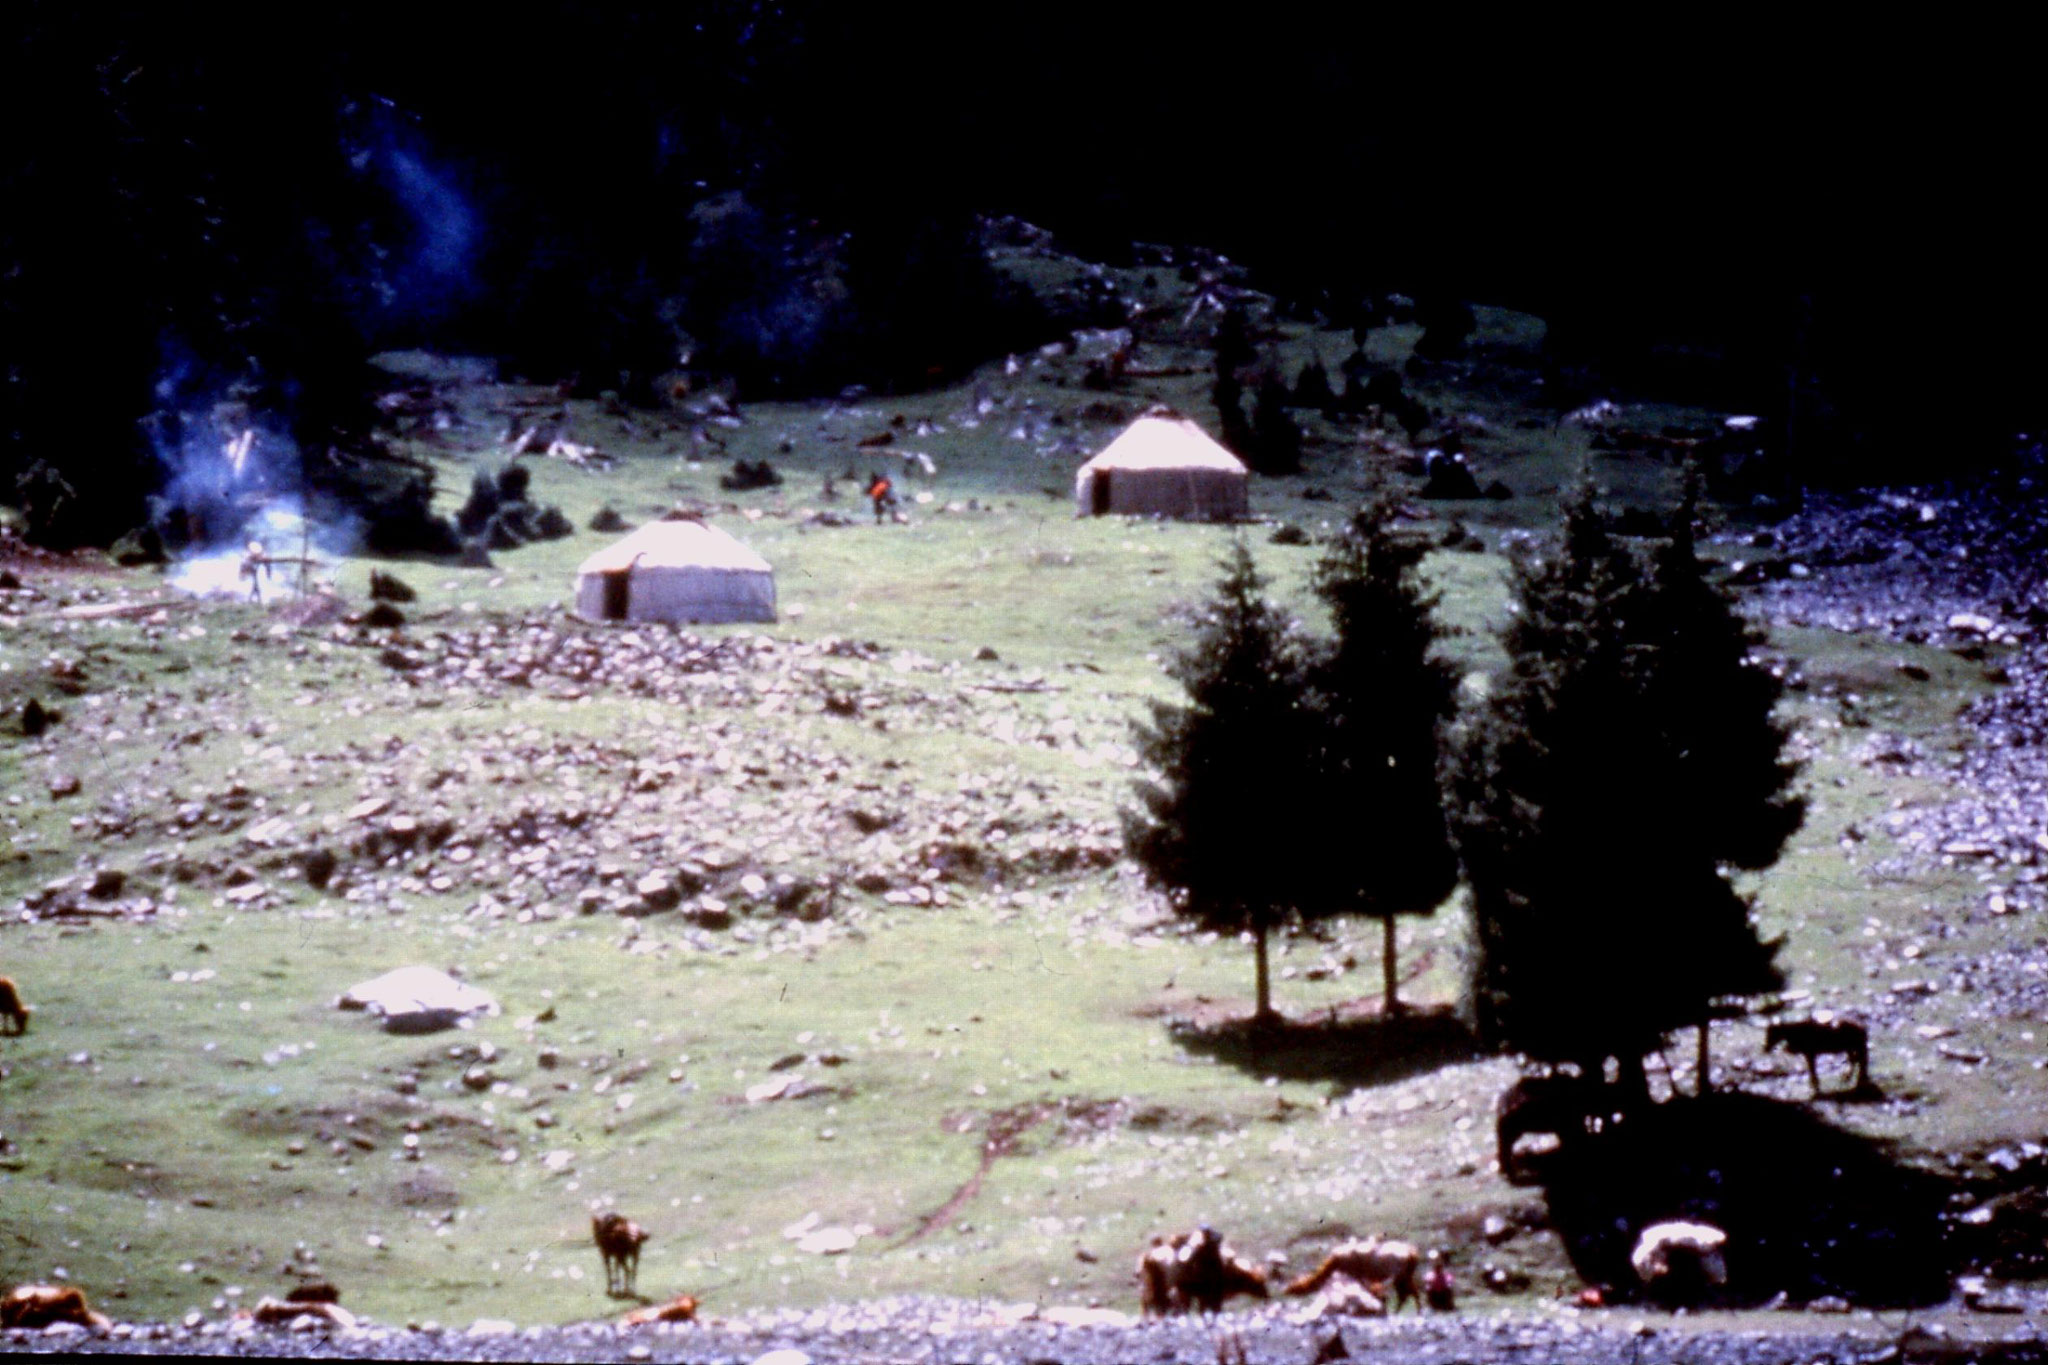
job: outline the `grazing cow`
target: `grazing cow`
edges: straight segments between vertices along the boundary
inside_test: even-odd
[[[74,1286],[32,1285],[19,1285],[0,1299],[0,1328],[38,1329],[64,1322],[101,1330],[111,1327],[111,1321],[104,1315],[90,1309],[82,1290]]]
[[[1418,1248],[1406,1242],[1375,1237],[1345,1242],[1335,1247],[1316,1270],[1286,1285],[1285,1293],[1293,1296],[1314,1292],[1334,1275],[1342,1275],[1367,1287],[1384,1299],[1391,1297],[1393,1312],[1413,1299],[1419,1312],[1422,1304],[1416,1278],[1423,1259]]]
[[[0,976],[0,1021],[7,1023],[9,1032],[18,1035],[26,1032],[32,1009],[24,1003],[16,985],[11,978]]]
[[[1267,1299],[1269,1292],[1265,1271],[1241,1260],[1213,1228],[1205,1224],[1194,1231],[1167,1237],[1156,1236],[1138,1263],[1143,1315],[1160,1316],[1193,1311],[1217,1313],[1226,1299],[1239,1293]]]
[[[631,1311],[620,1320],[620,1328],[633,1328],[659,1322],[695,1322],[699,1300],[685,1293],[665,1304],[649,1306]]]
[[[1808,1068],[1813,1094],[1817,1097],[1821,1092],[1816,1059],[1820,1055],[1840,1055],[1848,1060],[1855,1072],[1854,1091],[1869,1088],[1868,1065],[1868,1032],[1863,1024],[1843,1017],[1771,1023],[1767,1029],[1765,1049],[1767,1053],[1782,1046],[1791,1053],[1803,1057]]]
[[[1710,1287],[1727,1283],[1724,1256],[1727,1233],[1709,1224],[1687,1221],[1666,1221],[1644,1227],[1631,1255],[1631,1264],[1648,1294],[1662,1302],[1676,1305],[1697,1302]]]
[[[607,1293],[615,1297],[634,1296],[640,1248],[650,1236],[639,1224],[615,1212],[608,1212],[592,1217],[593,1236],[603,1259],[607,1278]]]

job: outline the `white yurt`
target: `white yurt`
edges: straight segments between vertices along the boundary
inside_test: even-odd
[[[674,518],[648,523],[584,561],[579,570],[575,611],[583,619],[685,623],[774,622],[777,618],[773,569],[766,560],[725,532],[694,518]]]
[[[1245,464],[1192,421],[1168,409],[1155,408],[1138,417],[1122,434],[1080,468],[1075,479],[1076,515],[1131,514],[1207,520],[1236,520],[1248,514],[1248,473]]]

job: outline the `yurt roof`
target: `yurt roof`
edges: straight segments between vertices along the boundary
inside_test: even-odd
[[[1193,421],[1172,412],[1157,412],[1141,415],[1121,434],[1082,468],[1157,469],[1205,468],[1241,473],[1246,472],[1244,464]]]
[[[581,564],[579,574],[611,572],[632,567],[637,559],[641,568],[702,568],[769,573],[773,569],[765,559],[722,530],[692,518],[651,522],[638,528],[610,546],[596,552]]]

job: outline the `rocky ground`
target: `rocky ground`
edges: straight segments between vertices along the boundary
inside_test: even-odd
[[[107,1334],[66,1327],[43,1333],[0,1333],[0,1347],[8,1350],[423,1360],[689,1361],[715,1365],[833,1365],[838,1362],[974,1362],[978,1365],[1127,1362],[1313,1365],[1347,1359],[1438,1365],[1466,1362],[1580,1362],[1584,1365],[1641,1365],[1649,1361],[1710,1365],[1876,1365],[1880,1362],[2048,1361],[2048,1330],[2038,1310],[2026,1316],[1915,1323],[1898,1314],[1850,1316],[1822,1323],[1794,1318],[1784,1329],[1734,1330],[1681,1318],[1647,1321],[1564,1310],[1548,1315],[1470,1313],[1369,1321],[1301,1322],[1281,1308],[1142,1323],[1093,1310],[1046,1310],[1027,1320],[1000,1307],[958,1300],[894,1299],[805,1312],[763,1313],[706,1324],[661,1325],[625,1331],[606,1325],[519,1329],[509,1323],[481,1322],[466,1328],[387,1329],[369,1324],[338,1335],[236,1326],[118,1328]]]
[[[1961,795],[1946,804],[1895,812],[1892,830],[1917,858],[1977,864],[1990,913],[2002,915],[2040,906],[2048,879],[2048,495],[2048,472],[2039,442],[2018,450],[2008,471],[1974,484],[1815,497],[1782,525],[1750,538],[1757,549],[1774,556],[1761,597],[1770,618],[1784,623],[1878,632],[1903,641],[1944,645],[1966,659],[1984,660],[2002,687],[1960,717],[1975,742],[1943,761],[1873,735],[1869,761],[1942,773]]]

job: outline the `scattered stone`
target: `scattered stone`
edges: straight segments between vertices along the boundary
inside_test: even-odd
[[[681,902],[682,892],[673,874],[663,871],[656,871],[641,877],[635,884],[635,891],[639,898],[639,906],[645,913],[674,909]]]
[[[323,889],[330,883],[339,863],[337,855],[329,849],[317,847],[302,852],[299,856],[301,872],[307,884],[316,889]]]
[[[821,1228],[797,1240],[797,1248],[809,1254],[824,1255],[837,1255],[853,1250],[860,1240],[859,1234],[853,1229],[837,1226]]]
[[[334,1002],[344,1010],[364,1010],[383,1019],[386,1030],[395,1033],[424,1033],[457,1026],[477,1013],[498,1014],[499,1006],[489,994],[459,981],[443,972],[421,966],[400,968],[352,987]]]

